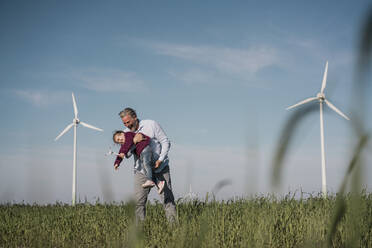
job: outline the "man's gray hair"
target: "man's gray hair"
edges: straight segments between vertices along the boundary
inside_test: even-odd
[[[126,108],[120,112],[119,115],[122,118],[127,115],[131,116],[133,118],[137,117],[136,111],[134,109],[130,108]]]

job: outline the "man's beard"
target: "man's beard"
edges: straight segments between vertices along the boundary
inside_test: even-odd
[[[135,132],[137,128],[138,122],[137,120],[136,122],[135,122],[131,125],[128,126],[129,129],[133,132]]]
[[[129,125],[129,129],[133,132],[136,131],[135,125],[134,124],[130,126]]]

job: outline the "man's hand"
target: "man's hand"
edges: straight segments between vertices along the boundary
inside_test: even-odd
[[[118,170],[119,164],[115,164],[114,167],[115,170]]]
[[[118,156],[123,159],[124,159],[125,156],[124,153],[120,153]]]
[[[144,137],[141,133],[136,133],[133,139],[134,144],[136,144],[146,139]]]
[[[162,161],[161,160],[157,160],[155,163],[154,169],[155,168],[156,169],[157,168],[161,165]]]

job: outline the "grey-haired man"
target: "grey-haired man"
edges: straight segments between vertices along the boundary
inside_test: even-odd
[[[154,163],[155,170],[154,170],[153,176],[165,181],[164,191],[160,195],[165,211],[167,219],[172,222],[176,219],[176,207],[172,190],[169,166],[168,152],[170,148],[170,141],[163,130],[158,123],[152,120],[139,120],[135,111],[130,108],[126,108],[118,114],[127,128],[125,131],[140,132],[150,137],[151,138],[150,145],[153,151]],[[139,159],[134,155],[134,186],[136,205],[135,213],[137,221],[143,221],[146,215],[146,204],[149,192],[150,192],[151,188],[143,188],[142,185],[147,179],[144,172],[144,169]]]

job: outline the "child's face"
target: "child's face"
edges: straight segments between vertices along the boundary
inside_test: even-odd
[[[118,133],[120,134],[116,134],[114,138],[115,143],[122,144],[124,144],[125,140],[125,136],[124,133]]]

